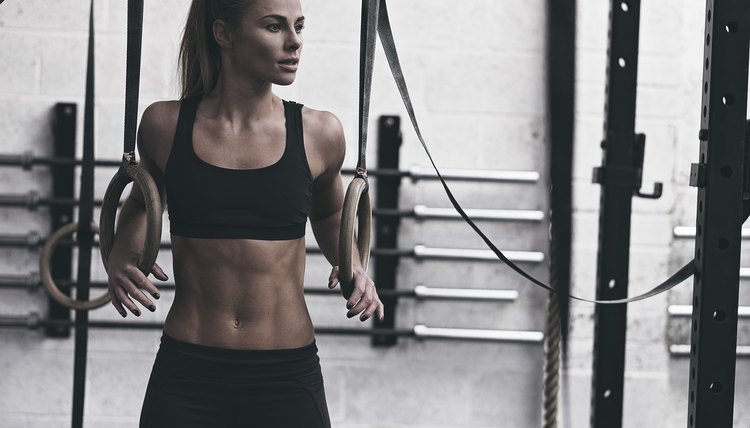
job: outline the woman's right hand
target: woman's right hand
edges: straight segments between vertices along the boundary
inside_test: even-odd
[[[131,257],[119,259],[111,256],[108,262],[108,286],[111,297],[111,302],[123,318],[127,316],[126,308],[136,316],[140,316],[141,313],[134,301],[138,302],[152,312],[156,311],[156,306],[145,293],[149,293],[155,299],[159,299],[160,295],[156,287],[140,270],[137,265],[138,257]],[[154,264],[152,272],[155,278],[164,281],[169,280],[167,276],[158,264]]]

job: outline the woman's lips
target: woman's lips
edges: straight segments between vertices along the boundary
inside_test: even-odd
[[[289,59],[291,60],[285,60],[281,61],[278,63],[281,68],[287,71],[292,72],[296,71],[298,67],[298,60],[294,59]]]

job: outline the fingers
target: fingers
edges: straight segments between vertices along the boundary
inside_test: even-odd
[[[140,270],[133,265],[127,272],[131,281],[124,284],[128,293],[146,307],[154,306],[150,299],[146,296],[142,290],[144,290],[157,299],[160,295],[158,290],[154,284],[149,281],[145,275]]]
[[[112,291],[112,301],[115,306],[118,310],[123,318],[126,317],[127,313],[123,308],[123,306],[132,312],[135,316],[140,316],[140,311],[122,287],[114,287]],[[117,301],[117,304],[114,303]]]
[[[117,295],[117,292],[115,288],[110,286],[111,302],[112,304],[118,312],[123,318],[126,317],[127,313],[122,304],[120,296]]]
[[[358,280],[358,276],[355,274],[354,281],[354,290],[352,290],[352,294],[346,302],[346,309],[350,309],[346,314],[347,318],[352,318],[361,312],[367,306],[369,302],[364,300],[367,290],[367,284],[366,280]]]
[[[384,306],[382,302],[381,303],[378,297],[378,304],[376,307],[376,311],[378,315],[378,319],[381,321],[385,320]]]
[[[377,293],[373,286],[373,289],[375,296],[370,306],[364,311],[360,317],[360,320],[364,322],[365,321],[372,317],[372,315],[377,313],[378,319],[383,322],[384,318],[384,307],[382,303],[377,295]]]
[[[159,265],[155,263],[151,273],[155,276],[154,277],[162,281],[165,281],[169,279],[165,272],[163,270]]]
[[[355,273],[353,280],[353,291],[347,302],[346,308],[350,310],[347,314],[349,318],[353,317],[364,309],[360,303],[365,296],[367,289],[368,282],[373,282],[365,275],[359,275]],[[360,306],[359,311],[355,312],[355,308],[358,304]],[[362,302],[365,303],[369,304],[369,302]]]
[[[156,306],[146,295],[143,290],[151,294],[155,298],[159,299],[159,294],[158,290],[143,274],[136,266],[128,266],[119,271],[110,275],[109,280],[109,288],[111,292],[113,306],[117,309],[121,316],[125,317],[127,314],[126,309],[135,315],[140,316],[141,312],[135,302],[139,303],[153,312],[156,310]]]
[[[373,281],[365,274],[355,275],[355,286],[351,297],[348,301],[347,306],[348,311],[347,317],[351,318],[360,314],[360,321],[364,322],[373,316],[376,312],[380,320],[384,320],[384,308],[375,288]]]
[[[335,265],[332,269],[330,276],[329,274],[328,284],[328,288],[330,289],[334,289],[339,283],[339,267]]]

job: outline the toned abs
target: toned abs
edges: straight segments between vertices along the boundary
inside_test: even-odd
[[[281,241],[198,239],[172,236],[174,267],[174,279],[177,286],[173,305],[167,317],[164,331],[171,336],[184,341],[226,348],[253,349],[273,349],[302,347],[312,342],[314,336],[312,324],[305,304],[303,288],[305,251],[304,239]]]

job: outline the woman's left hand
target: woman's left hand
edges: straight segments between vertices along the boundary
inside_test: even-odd
[[[348,310],[347,317],[350,318],[360,315],[360,320],[363,322],[369,319],[376,312],[380,321],[384,320],[384,307],[378,295],[373,280],[360,268],[354,268],[353,275],[354,289],[346,305]],[[328,287],[333,290],[339,283],[339,270],[338,266],[334,266],[329,277],[329,282]]]

